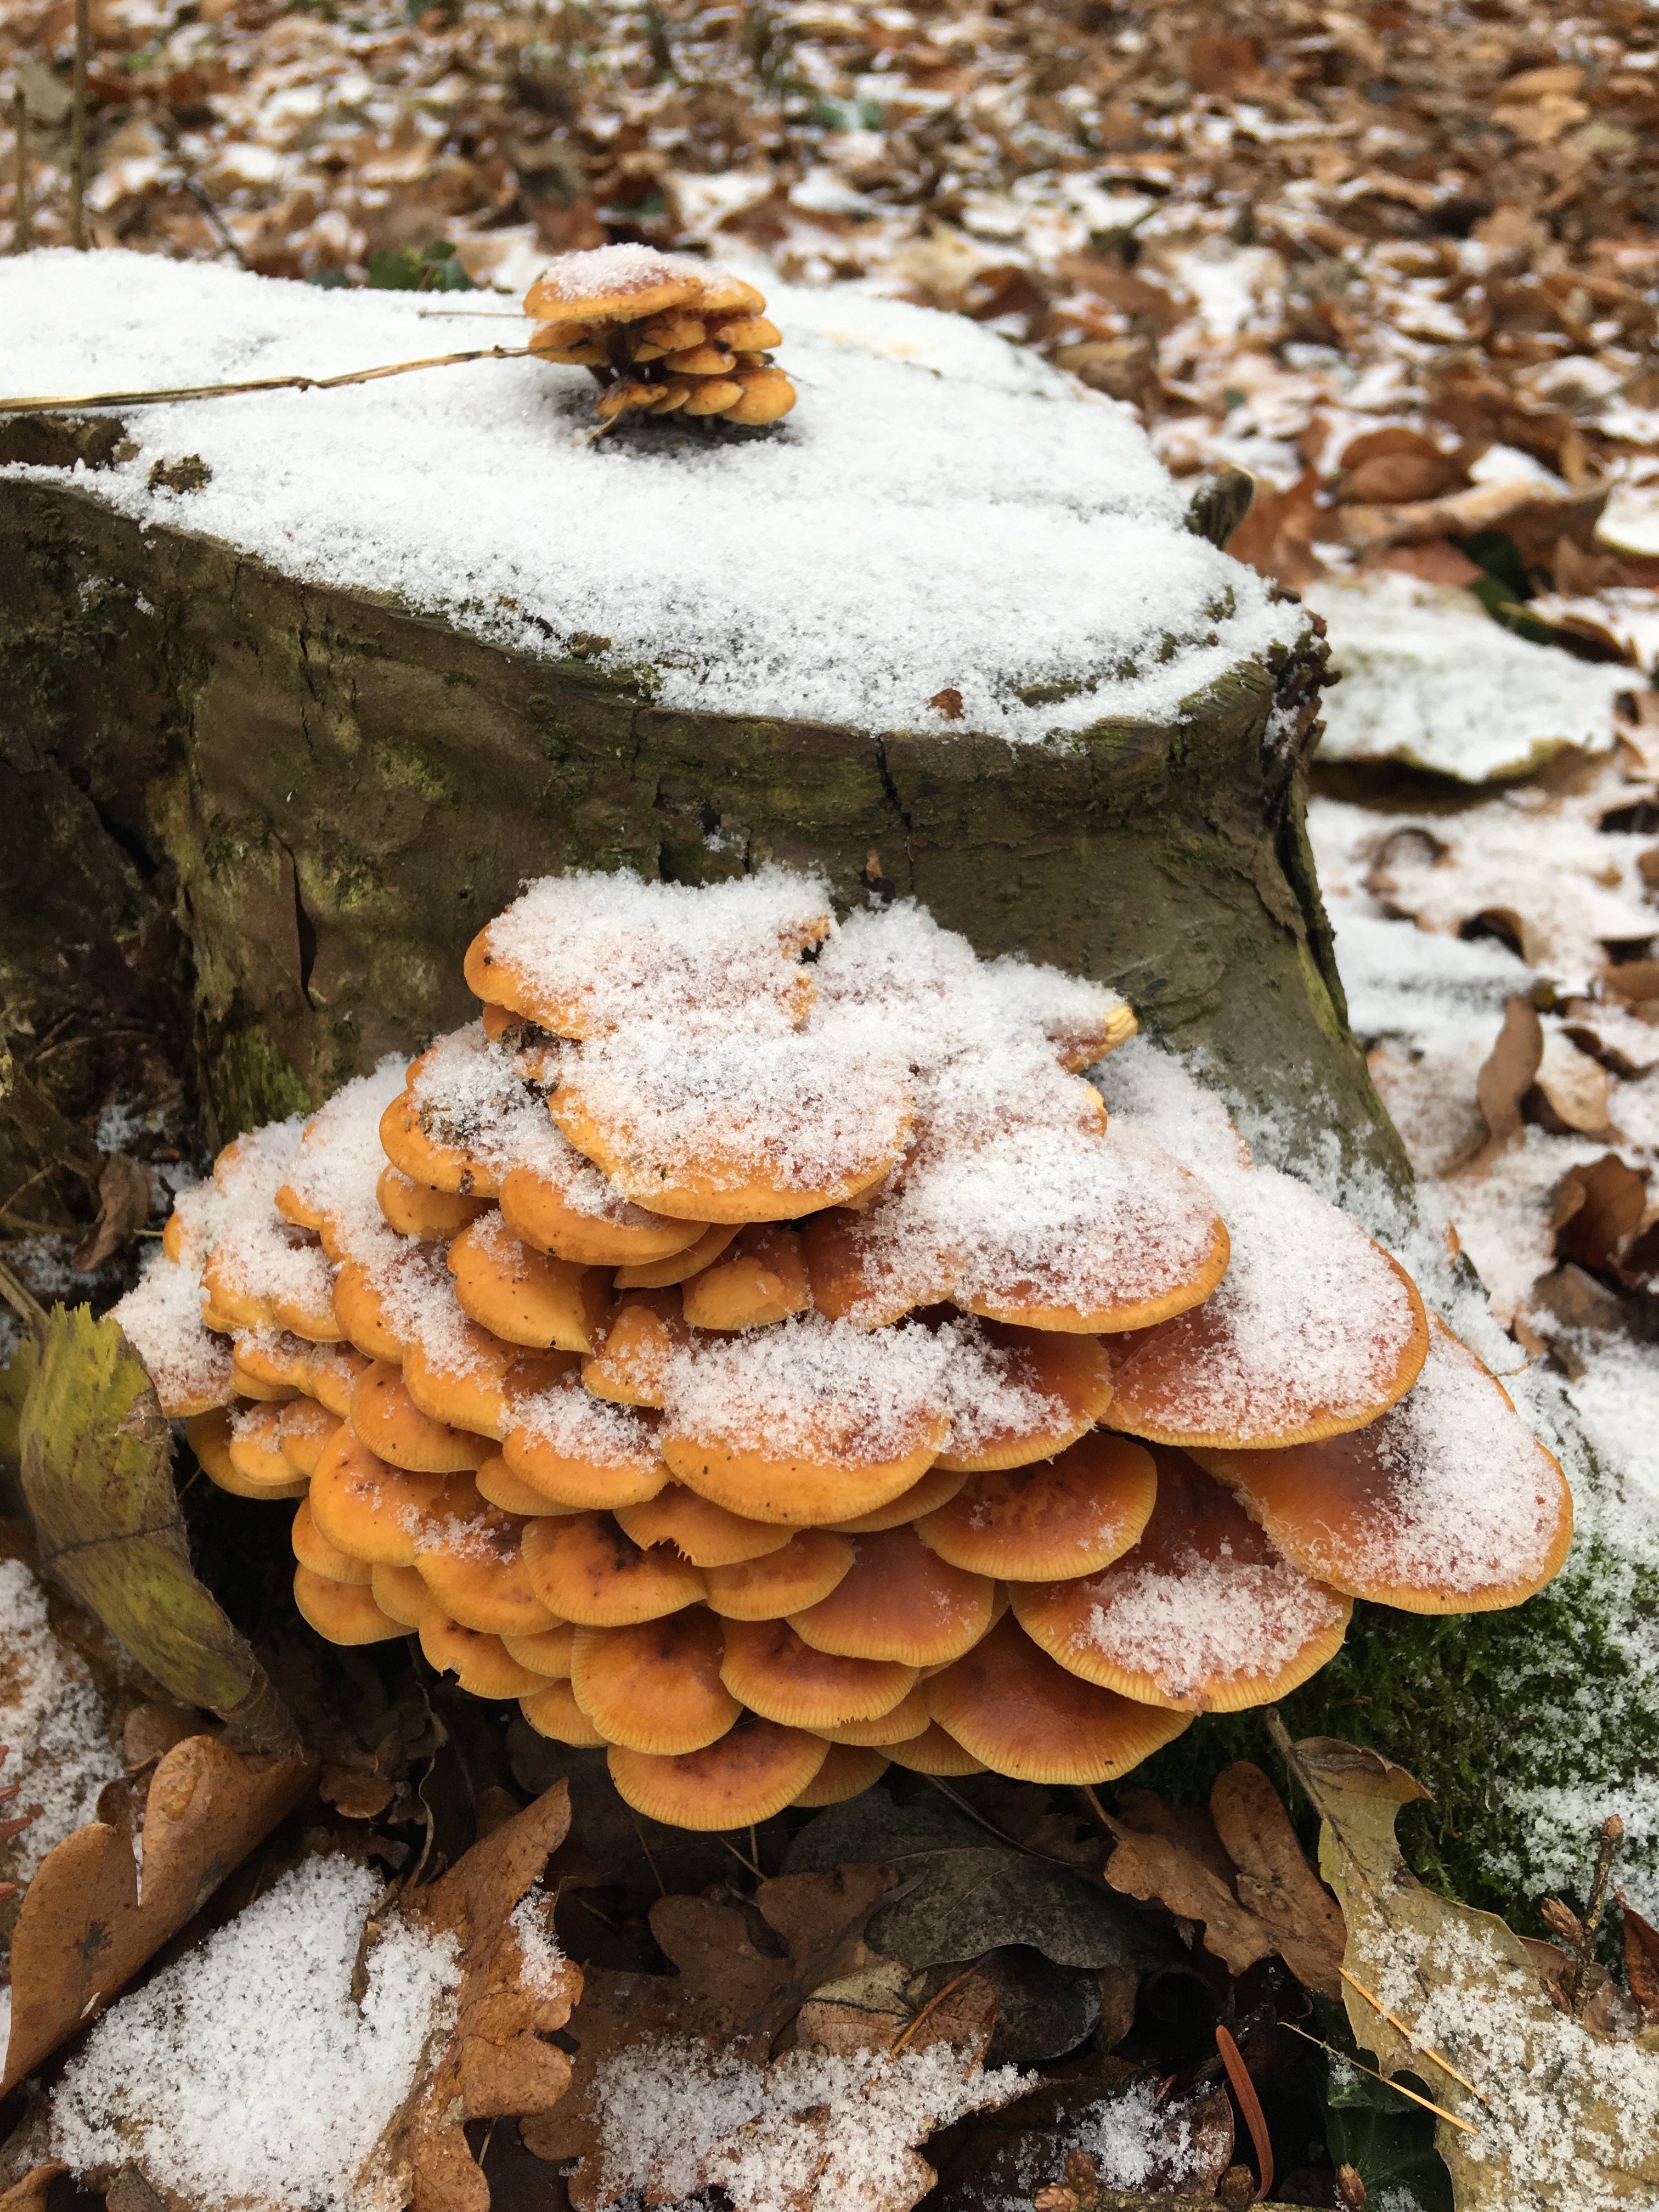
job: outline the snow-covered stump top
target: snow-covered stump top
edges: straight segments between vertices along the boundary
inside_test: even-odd
[[[1307,617],[1186,527],[1183,502],[1130,414],[969,320],[838,289],[773,289],[769,308],[787,336],[800,403],[766,435],[713,443],[671,421],[589,443],[592,381],[586,368],[504,358],[325,392],[289,390],[122,410],[134,456],[76,478],[77,490],[147,526],[180,523],[307,583],[375,594],[536,659],[579,647],[599,673],[645,671],[663,707],[832,723],[869,732],[982,732],[1018,742],[1079,733],[1105,720],[1176,723],[1205,686],[1301,637]],[[45,251],[0,263],[7,393],[77,396],[296,374],[319,378],[433,355],[450,334],[418,295],[321,289],[146,254]],[[197,453],[211,474],[188,498],[149,483],[155,460]],[[482,334],[519,346],[533,327],[506,309]],[[929,703],[947,690],[960,696],[960,720]],[[477,343],[478,323],[452,326]]]

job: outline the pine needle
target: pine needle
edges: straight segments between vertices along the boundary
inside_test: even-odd
[[[1428,2057],[1491,2109],[1489,2101],[1473,2082],[1432,2047],[1419,2042],[1404,2021],[1382,2003],[1380,2000],[1343,1966],[1338,1966],[1339,1973],[1377,2013],[1396,2028],[1419,2055]]]
[[[1471,2124],[1451,2113],[1438,2105],[1367,2067],[1288,2021],[1281,2021],[1279,2024],[1363,2074],[1419,2106],[1462,2131],[1474,2134],[1479,2132]]]

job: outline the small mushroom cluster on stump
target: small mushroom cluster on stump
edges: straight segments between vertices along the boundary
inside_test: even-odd
[[[172,1215],[157,1261],[117,1313],[213,1480],[246,1497],[292,1499],[296,1603],[320,1635],[345,1644],[416,1633],[430,1663],[562,1742],[605,1747],[623,1798],[660,1820],[719,1830],[859,1792],[891,1762],[924,1773],[1089,1784],[1116,1778],[1209,1711],[1263,1704],[1307,1680],[1341,1644],[1355,1597],[1426,1613],[1513,1605],[1558,1571],[1571,1536],[1567,1486],[1487,1367],[1432,1316],[1399,1262],[1306,1184],[1253,1162],[1218,1102],[1134,1034],[1132,1012],[1110,990],[1012,958],[987,962],[910,902],[834,919],[821,882],[776,868],[704,890],[594,873],[543,879],[481,932],[465,963],[481,1019],[346,1086],[321,1110],[239,1138]]]
[[[766,317],[764,295],[743,279],[689,256],[671,255],[641,245],[623,245],[565,255],[551,263],[526,295],[524,312],[537,324],[529,350],[541,360],[588,368],[603,386],[595,408],[606,424],[630,412],[722,418],[738,425],[763,426],[778,420],[795,404],[794,386],[770,358],[781,334]]]

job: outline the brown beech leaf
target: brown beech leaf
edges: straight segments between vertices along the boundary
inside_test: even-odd
[[[1203,1923],[1205,1947],[1223,1961],[1232,1973],[1238,1973],[1278,1949],[1274,1934],[1257,1915],[1240,1902],[1220,1877],[1191,1852],[1165,1837],[1142,1835],[1119,1827],[1120,1841],[1103,1872],[1110,1887],[1144,1901],[1158,1901],[1179,1917]]]
[[[1608,1271],[1624,1255],[1624,1248],[1641,1225],[1647,1205],[1646,1177],[1612,1152],[1587,1166],[1575,1165],[1567,1170],[1558,1190],[1552,1218],[1556,1225],[1555,1248],[1558,1257],[1595,1271]]]
[[[46,1856],[28,1887],[12,1939],[12,2027],[0,2092],[27,2075],[52,2049],[112,1996],[196,1912],[222,1881],[307,1793],[316,1769],[309,1757],[246,1760],[215,1738],[198,1735],[175,1744],[156,1764],[146,1792],[138,1860],[130,1824],[100,1820],[75,1831]]]
[[[49,2162],[36,2166],[0,2194],[0,2212],[45,2212],[48,2192],[53,2181],[70,2171],[62,2162]]]
[[[71,1264],[78,1272],[93,1273],[143,1228],[149,1218],[153,1198],[149,1169],[117,1152],[106,1157],[98,1181],[99,1212],[88,1235],[72,1255]]]
[[[1537,1011],[1528,998],[1516,994],[1507,1001],[1504,1023],[1491,1053],[1476,1077],[1476,1101],[1488,1133],[1486,1141],[1447,1164],[1444,1173],[1464,1170],[1480,1176],[1498,1154],[1520,1139],[1522,1129],[1521,1102],[1536,1077],[1545,1051],[1542,1027]]]
[[[1346,1934],[1340,1909],[1303,1854],[1282,1800],[1264,1771],[1248,1762],[1237,1762],[1219,1775],[1211,1792],[1211,1809],[1219,1837],[1239,1870],[1236,1886],[1241,1901],[1254,1910],[1273,1932],[1280,1955],[1304,1984],[1334,1999],[1342,1995],[1339,1968]]]
[[[403,1899],[404,1917],[434,1936],[453,1935],[460,1950],[462,1972],[455,2026],[388,2135],[389,2166],[410,2187],[415,2212],[488,2212],[490,2191],[464,2134],[466,2120],[548,2113],[563,2097],[572,2079],[569,2057],[547,2038],[563,2027],[583,1987],[581,1970],[556,1957],[538,1956],[540,1943],[550,1942],[545,1922],[526,1936],[520,1906],[569,1829],[568,1788],[562,1782],[471,1848],[441,1880]]]
[[[1630,1990],[1648,2021],[1659,2017],[1659,1931],[1626,1902],[1621,1891],[1619,1897],[1622,1911],[1625,1963]]]
[[[962,719],[963,713],[963,705],[960,691],[954,687],[946,687],[933,696],[928,702],[930,708],[945,719],[953,720]]]

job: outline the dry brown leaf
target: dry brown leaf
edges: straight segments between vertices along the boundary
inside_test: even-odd
[[[76,1830],[47,1855],[27,1887],[11,1945],[12,2015],[2,2091],[27,2076],[53,2048],[100,2008],[191,1917],[222,1881],[307,1794],[316,1769],[311,1758],[246,1760],[213,1737],[195,1735],[177,1744],[158,1760],[145,1796],[139,1863],[129,1827],[101,1820]]]
[[[1535,1080],[1542,1121],[1558,1133],[1569,1132],[1598,1137],[1617,1136],[1609,1121],[1610,1076],[1606,1069],[1556,1029],[1547,1034]]]
[[[488,2212],[490,2192],[464,2134],[467,2119],[545,2114],[566,2094],[572,2074],[569,2058],[547,2039],[564,2026],[582,1989],[582,1970],[564,1961],[542,1962],[527,1948],[514,1917],[569,1829],[568,1788],[562,1782],[472,1847],[440,1880],[403,1901],[404,1917],[433,1936],[453,1936],[459,1947],[462,1971],[455,2026],[388,2136],[390,2166],[410,2186],[415,2212]]]
[[[1236,1886],[1241,1902],[1254,1910],[1273,1932],[1281,1957],[1305,1985],[1331,1998],[1341,1996],[1339,1968],[1346,1934],[1339,1907],[1304,1855],[1282,1799],[1262,1769],[1242,1760],[1225,1769],[1213,1785],[1209,1803],[1219,1838],[1239,1870]]]
[[[1486,1141],[1460,1160],[1448,1163],[1447,1173],[1462,1168],[1479,1176],[1495,1158],[1521,1138],[1522,1127],[1520,1103],[1534,1079],[1543,1055],[1543,1032],[1538,1012],[1528,999],[1517,995],[1508,1000],[1502,1027],[1492,1049],[1476,1077],[1476,1101],[1488,1133]]]
[[[1659,2020],[1659,1930],[1637,1911],[1619,1894],[1622,1911],[1624,1954],[1629,1989],[1647,2021]]]
[[[70,2171],[62,2162],[49,2162],[38,2166],[0,2194],[0,2212],[45,2212],[48,2192],[53,2181]]]
[[[1112,1887],[1141,1900],[1160,1902],[1177,1916],[1203,1923],[1205,1947],[1221,1960],[1232,1973],[1239,1973],[1278,1949],[1273,1934],[1256,1914],[1241,1904],[1218,1876],[1181,1845],[1161,1837],[1138,1835],[1126,1830],[1104,1869],[1104,1879]]]
[[[1612,1152],[1588,1166],[1576,1165],[1567,1170],[1558,1190],[1552,1216],[1557,1256],[1592,1270],[1605,1271],[1613,1267],[1643,1222],[1647,1206],[1646,1177]]]
[[[71,1265],[81,1273],[93,1273],[134,1237],[148,1221],[152,1204],[152,1187],[149,1169],[117,1152],[105,1158],[97,1188],[99,1212],[91,1229],[72,1255]]]

